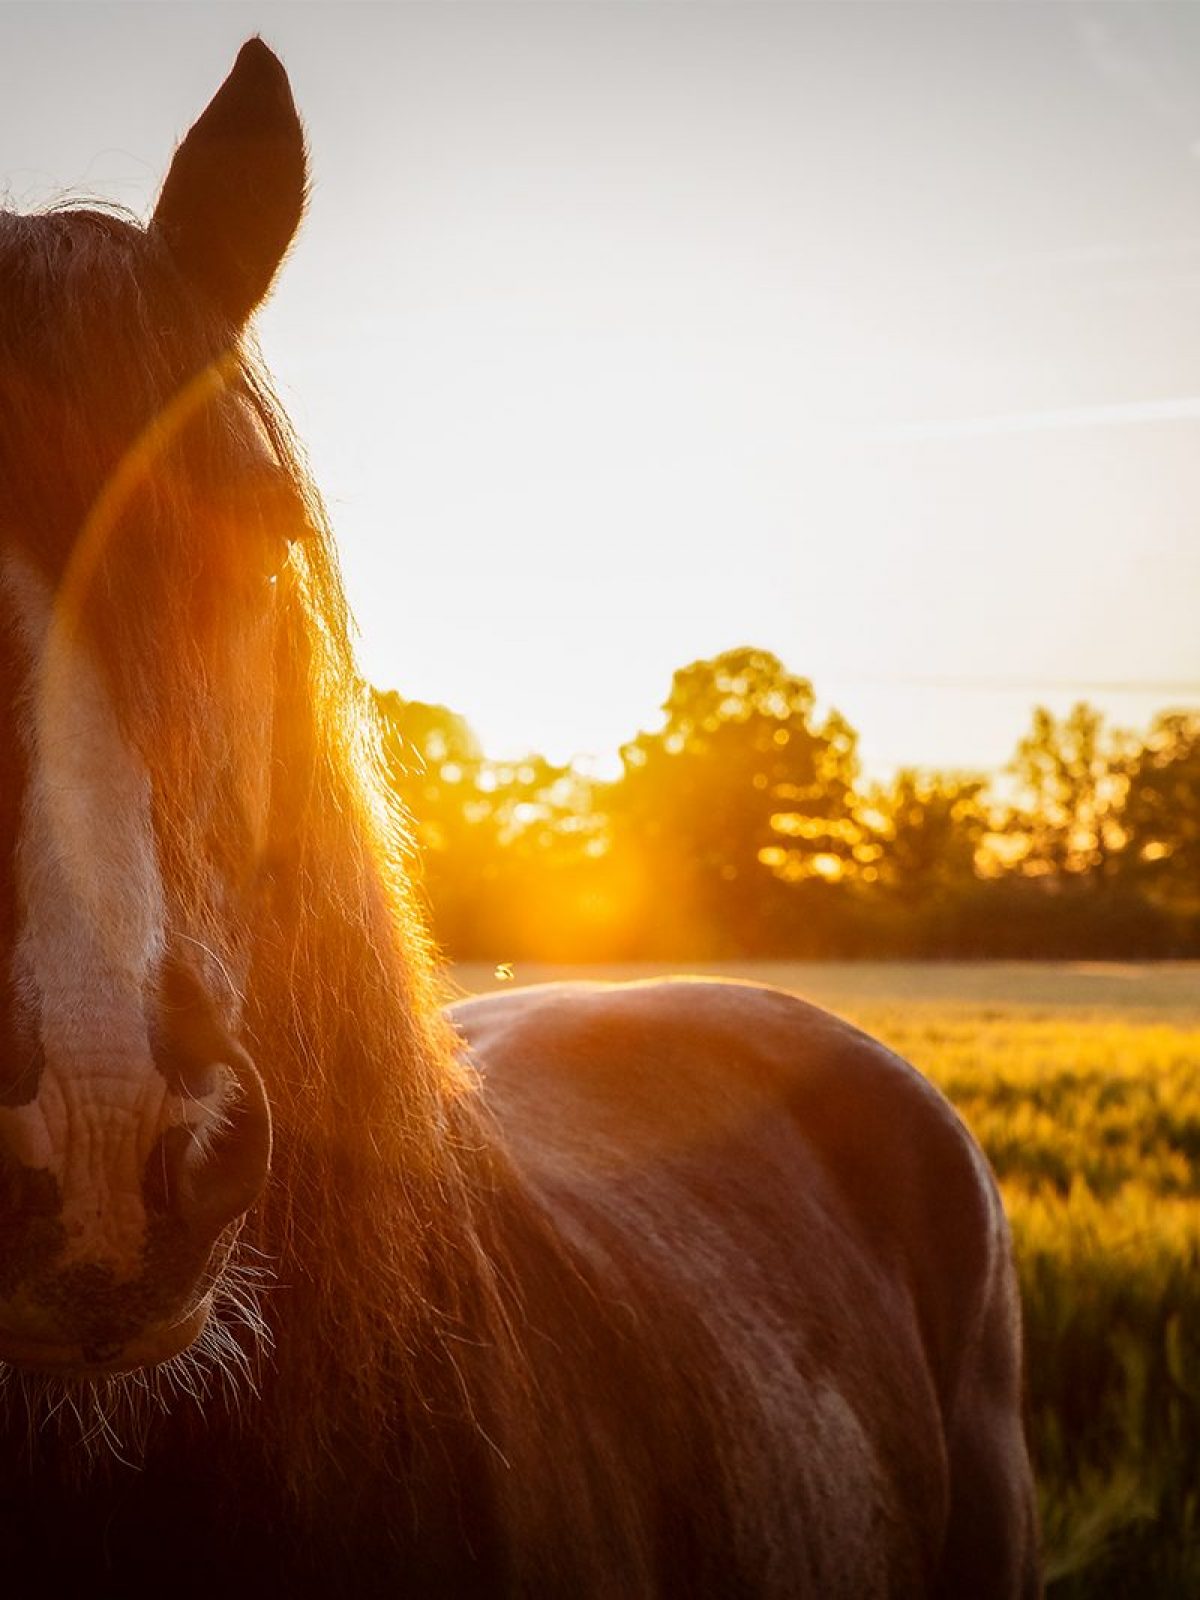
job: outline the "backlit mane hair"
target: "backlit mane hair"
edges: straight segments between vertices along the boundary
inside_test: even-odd
[[[382,1463],[394,1474],[434,1415],[487,1432],[492,1404],[519,1407],[526,1384],[492,1242],[480,1238],[503,1177],[472,1092],[474,1079],[439,1008],[429,942],[401,866],[408,839],[383,777],[370,703],[354,665],[348,609],[325,512],[286,417],[252,346],[186,286],[154,233],[107,209],[59,209],[32,219],[0,213],[0,335],[24,359],[0,396],[27,414],[0,417],[0,452],[19,439],[27,453],[19,462],[0,459],[0,482],[32,490],[11,508],[13,528],[45,567],[70,570],[72,532],[88,525],[99,492],[134,461],[129,487],[107,526],[82,614],[118,687],[116,702],[155,777],[156,827],[172,890],[191,924],[218,932],[211,884],[193,865],[212,856],[212,825],[237,826],[230,798],[214,820],[191,802],[222,761],[249,757],[238,709],[273,699],[269,863],[252,931],[242,1031],[270,1095],[275,1134],[272,1178],[243,1231],[277,1279],[264,1301],[275,1344],[259,1400],[243,1397],[245,1433],[297,1495],[328,1497],[334,1459]],[[248,420],[231,421],[233,396],[248,405],[267,436],[288,493],[290,553],[275,581],[274,684],[232,682],[218,644],[232,610],[264,602],[266,590],[255,527],[200,513],[237,469]],[[165,430],[161,420],[184,391],[200,396]],[[35,389],[31,375],[54,374],[54,393]]]
[[[257,370],[244,358],[261,414],[309,509],[308,530],[281,578],[275,692],[277,738],[271,848],[276,865],[248,984],[250,1047],[266,1076],[277,1130],[276,1165],[259,1218],[260,1242],[287,1288],[288,1349],[279,1349],[279,1419],[289,1429],[304,1427],[316,1449],[334,1432],[393,1430],[398,1398],[427,1405],[429,1374],[409,1367],[475,1328],[479,1306],[464,1307],[458,1285],[485,1286],[494,1270],[471,1225],[478,1208],[473,1108],[463,1101],[473,1081],[437,1001],[428,938],[400,864],[408,842],[381,771],[377,728],[354,665],[340,575],[323,510],[279,409]],[[464,1140],[472,1146],[471,1181],[464,1160]]]

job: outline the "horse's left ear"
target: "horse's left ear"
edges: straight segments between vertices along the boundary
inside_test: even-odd
[[[256,36],[243,45],[232,71],[177,150],[161,192],[151,225],[163,237],[181,270],[239,327],[265,296],[300,222],[305,200],[306,164],[303,134],[284,67],[270,49]]]

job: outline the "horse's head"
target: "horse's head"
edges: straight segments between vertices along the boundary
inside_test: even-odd
[[[243,1043],[245,986],[279,795],[271,777],[280,576],[309,515],[276,413],[241,349],[242,328],[269,286],[301,216],[306,178],[302,136],[284,72],[266,47],[254,40],[177,152],[148,228],[103,212],[65,209],[29,217],[0,213],[0,1100],[0,1362],[71,1375],[119,1371],[169,1360],[200,1335],[235,1227],[266,1182],[272,1130],[264,1087]]]

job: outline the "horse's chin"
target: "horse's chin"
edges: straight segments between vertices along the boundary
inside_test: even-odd
[[[118,1346],[100,1350],[81,1344],[54,1344],[11,1335],[0,1323],[0,1362],[25,1372],[78,1380],[115,1376],[162,1365],[183,1354],[199,1337],[205,1328],[212,1305],[211,1292],[178,1322],[140,1334]]]

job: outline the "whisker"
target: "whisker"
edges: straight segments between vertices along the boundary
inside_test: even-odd
[[[80,1477],[100,1469],[106,1460],[136,1469],[144,1462],[156,1421],[181,1405],[203,1413],[216,1396],[230,1413],[237,1413],[247,1396],[259,1397],[263,1365],[274,1344],[274,1334],[261,1308],[260,1296],[275,1286],[264,1252],[238,1242],[209,1287],[213,1302],[203,1329],[189,1348],[157,1366],[114,1375],[65,1377],[26,1372],[0,1361],[0,1407],[24,1436],[29,1459],[48,1435],[61,1444]],[[263,1265],[243,1260],[243,1251],[251,1251]]]

